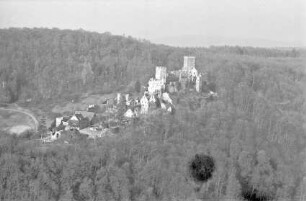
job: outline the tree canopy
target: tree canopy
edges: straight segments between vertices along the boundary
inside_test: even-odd
[[[2,132],[0,136],[0,200],[81,200],[111,200],[115,201],[128,200],[136,201],[145,200],[238,200],[298,200],[305,197],[305,171],[306,167],[305,130],[305,63],[302,53],[281,50],[235,47],[187,48],[175,48],[108,34],[52,29],[9,29],[0,31],[0,65],[1,79],[8,83],[5,92],[11,102],[26,98],[48,98],[66,96],[90,90],[105,92],[111,89],[115,91],[118,84],[133,83],[138,79],[140,83],[145,83],[154,71],[155,65],[168,66],[169,70],[181,69],[183,55],[196,55],[196,68],[201,72],[206,72],[209,85],[219,96],[209,102],[202,93],[190,92],[180,92],[172,96],[176,111],[175,115],[170,115],[158,110],[142,118],[123,129],[116,136],[90,140],[73,133],[75,139],[68,144],[64,142],[65,136],[52,144],[43,145],[37,141],[35,135],[19,136],[8,135]],[[196,181],[190,174],[190,162],[197,157],[205,156],[194,173],[210,173],[208,181]]]

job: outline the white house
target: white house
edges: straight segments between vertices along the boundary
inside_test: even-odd
[[[128,109],[124,114],[124,116],[128,118],[132,118],[134,115],[133,111],[130,109]]]
[[[161,108],[165,110],[167,110],[167,108],[166,104],[162,103],[161,104]]]
[[[165,92],[165,93],[162,94],[162,99],[167,102],[172,104],[172,100],[169,95],[169,94]]]
[[[72,121],[79,121],[79,120],[76,115],[74,115],[69,119]]]
[[[76,114],[82,115],[84,118],[88,118],[90,122],[95,116],[95,113],[94,112],[82,111],[75,111],[75,115]]]
[[[212,91],[210,91],[209,94],[210,96],[217,97],[218,95],[218,94]]]
[[[59,131],[55,131],[57,132],[51,133],[51,135],[50,139],[53,141],[57,139],[61,136],[61,132]]]
[[[63,117],[58,117],[55,119],[56,127],[58,127],[60,125],[63,119]]]

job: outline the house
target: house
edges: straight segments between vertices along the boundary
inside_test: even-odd
[[[167,112],[168,112],[173,115],[174,115],[176,111],[174,105],[170,104],[167,104]]]
[[[215,92],[211,91],[209,91],[208,95],[213,97],[217,97],[219,95]]]
[[[167,110],[167,108],[166,104],[162,102],[161,105],[161,109],[166,110]]]
[[[210,91],[208,95],[208,99],[213,100],[217,98],[218,96],[218,94],[216,92]]]
[[[52,142],[60,138],[61,134],[61,131],[54,131],[56,132],[51,132],[50,131],[49,136],[46,137],[41,139],[43,143],[47,143]]]
[[[89,122],[90,120],[91,122],[96,115],[94,112],[82,111],[75,111],[75,114],[81,114],[84,118],[88,118]]]
[[[129,118],[133,118],[135,114],[134,113],[132,110],[133,109],[129,109],[124,113],[124,117]]]
[[[78,113],[76,113],[69,119],[68,123],[70,130],[73,129],[79,130],[87,127],[90,126],[90,117],[85,117],[83,116],[84,112],[83,114],[84,111],[78,111]]]
[[[62,123],[63,117],[57,117],[55,120],[55,127],[57,127]]]
[[[175,109],[174,105],[173,105],[170,103],[166,102],[162,102],[161,105],[161,109],[173,115],[174,113],[175,115]]]
[[[62,117],[56,117],[53,122],[52,122],[50,127],[49,130],[55,132],[55,131],[59,131],[64,130],[67,125],[68,125],[68,120],[71,118],[68,116],[64,116]]]
[[[171,106],[167,108],[167,111],[171,113],[172,111],[172,107]]]
[[[138,117],[140,115],[141,111],[141,105],[136,105],[134,108],[134,113],[135,117]]]
[[[62,121],[63,126],[68,126],[69,123],[68,122],[71,117],[64,117]]]
[[[103,101],[102,104],[103,105],[108,105],[109,101],[108,99],[107,99]]]
[[[60,139],[61,133],[61,131],[55,131],[57,132],[52,132],[50,138],[52,141],[57,140],[59,137]]]
[[[172,104],[172,100],[169,95],[168,93],[164,92],[162,95],[162,100],[163,100],[171,104]]]
[[[93,105],[89,105],[87,111],[87,112],[98,113],[100,111],[100,107],[98,105],[92,104]]]
[[[75,114],[69,119],[68,124],[71,129],[75,129],[79,130],[80,124],[81,119],[84,118],[81,116],[83,115]]]

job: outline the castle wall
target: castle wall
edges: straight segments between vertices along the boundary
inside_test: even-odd
[[[164,80],[162,81],[166,82],[167,72],[167,71],[166,67],[158,66],[156,68],[155,79],[160,80]]]

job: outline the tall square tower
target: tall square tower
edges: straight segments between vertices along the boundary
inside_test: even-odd
[[[195,57],[193,56],[184,56],[184,65],[182,70],[190,71],[191,69],[195,68]]]
[[[160,66],[156,66],[156,70],[155,77],[156,80],[164,80],[162,81],[166,82],[167,72],[167,71],[166,67]]]

